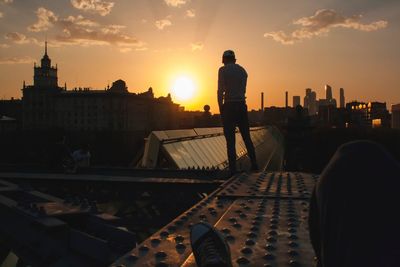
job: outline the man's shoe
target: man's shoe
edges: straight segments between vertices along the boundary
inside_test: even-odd
[[[198,267],[232,267],[230,250],[228,245],[221,233],[212,226],[207,223],[202,222],[192,226],[190,233],[191,245],[195,260]]]

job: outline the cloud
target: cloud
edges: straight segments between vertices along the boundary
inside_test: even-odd
[[[192,43],[191,46],[192,51],[199,51],[203,50],[204,46],[204,44],[202,43]]]
[[[8,32],[10,33],[6,33],[4,37],[8,40],[13,42],[17,44],[24,44],[29,43],[32,41],[29,39],[23,34],[16,32]]]
[[[4,16],[2,12],[0,12],[0,18],[4,18],[2,17]]]
[[[197,15],[196,14],[194,9],[189,9],[191,10],[186,10],[186,12],[185,17],[192,18],[193,18]]]
[[[164,0],[165,3],[169,6],[176,7],[180,7],[178,6],[184,5],[190,1],[188,0]]]
[[[37,22],[27,27],[29,31],[38,32],[45,31],[49,29],[56,21],[57,23],[58,18],[52,11],[45,9],[47,8],[40,7],[36,12],[38,20]]]
[[[12,57],[0,58],[0,64],[32,64],[34,61],[34,59],[30,57],[26,56],[27,57]]]
[[[11,3],[14,1],[12,0],[0,0],[0,3],[5,3],[6,4]]]
[[[172,24],[172,22],[168,19],[161,19],[163,20],[158,20],[155,22],[155,26],[160,30],[163,30],[165,27],[173,25]]]
[[[348,28],[368,32],[379,30],[387,27],[388,22],[384,20],[380,20],[366,24],[361,23],[362,15],[354,15],[350,17],[346,17],[338,13],[334,10],[328,9],[320,9],[313,15],[309,17],[303,17],[293,22],[294,25],[298,25],[301,27],[289,34],[282,31],[269,32],[264,34],[264,37],[272,38],[272,39],[285,45],[291,45],[297,42],[326,34],[327,34],[334,28]]]
[[[56,36],[56,41],[57,41],[63,44],[95,45],[115,45],[119,47],[140,47],[145,45],[144,42],[140,41],[132,36],[121,32],[126,27],[122,25],[102,25],[92,22],[92,23],[80,16],[76,17],[71,16],[66,19],[58,21],[57,26],[62,30],[62,34]]]
[[[140,48],[145,46],[145,43],[130,35],[123,32],[126,26],[113,24],[109,25],[103,25],[95,21],[86,18],[81,15],[75,16],[69,16],[65,18],[60,18],[51,11],[40,7],[37,12],[38,18],[38,22],[33,25],[29,26],[30,29],[36,31],[47,29],[50,27],[54,27],[60,33],[55,36],[55,39],[50,42],[53,46],[72,45],[80,45],[84,46],[97,45],[115,45],[122,51],[126,52],[129,49],[121,49],[124,48]]]
[[[8,48],[11,47],[7,44],[0,44],[0,48]]]
[[[71,3],[74,8],[87,12],[99,14],[99,15],[104,16],[108,15],[111,11],[115,3],[101,0],[71,0]]]

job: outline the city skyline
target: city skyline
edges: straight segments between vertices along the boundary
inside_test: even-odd
[[[400,4],[395,1],[323,1],[317,4],[300,1],[294,4],[287,1],[277,2],[253,1],[250,6],[236,0],[228,5],[223,1],[187,1],[183,0],[135,1],[72,0],[54,3],[38,1],[29,2],[2,0],[0,4],[0,44],[1,98],[21,97],[22,82],[32,83],[31,67],[34,61],[39,62],[46,36],[49,42],[49,52],[54,64],[58,64],[60,85],[67,83],[68,87],[90,87],[100,90],[119,78],[125,80],[130,91],[136,93],[145,91],[152,86],[157,97],[170,93],[175,80],[182,76],[189,77],[197,87],[192,98],[182,102],[173,95],[173,101],[191,110],[201,110],[204,104],[210,104],[212,113],[218,113],[216,97],[216,78],[223,50],[230,48],[237,52],[238,62],[248,70],[249,75],[247,99],[249,109],[260,109],[259,95],[263,91],[265,96],[265,106],[285,106],[284,92],[288,91],[290,96],[298,95],[304,96],[305,88],[311,88],[321,97],[324,93],[324,84],[332,85],[334,98],[339,99],[339,88],[346,88],[346,101],[358,100],[387,102],[388,106],[400,102],[400,97],[397,92],[400,81],[396,71],[400,66],[400,53],[397,48],[399,44]],[[237,17],[231,24],[225,24],[231,13]]]

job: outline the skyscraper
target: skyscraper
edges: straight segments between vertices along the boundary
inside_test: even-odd
[[[342,88],[340,88],[340,108],[345,108],[345,102],[344,89]]]
[[[332,94],[332,87],[329,85],[325,85],[326,99],[326,100],[331,101],[333,97]]]
[[[293,96],[293,107],[295,108],[300,105],[301,105],[300,100],[300,96]]]
[[[312,89],[308,88],[306,90],[306,94],[304,98],[304,108],[308,109],[309,116],[310,115],[314,115],[316,114],[318,109],[317,104],[316,96],[316,92],[312,91]]]

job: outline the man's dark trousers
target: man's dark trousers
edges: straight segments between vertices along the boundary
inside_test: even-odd
[[[238,126],[243,140],[245,144],[252,166],[257,166],[255,151],[250,135],[249,128],[249,124],[247,110],[247,106],[244,101],[236,102],[227,102],[223,104],[222,113],[222,117],[225,139],[226,137],[227,148],[227,152],[229,164],[229,168],[231,172],[236,172],[236,157],[235,136],[235,132],[236,126]]]

